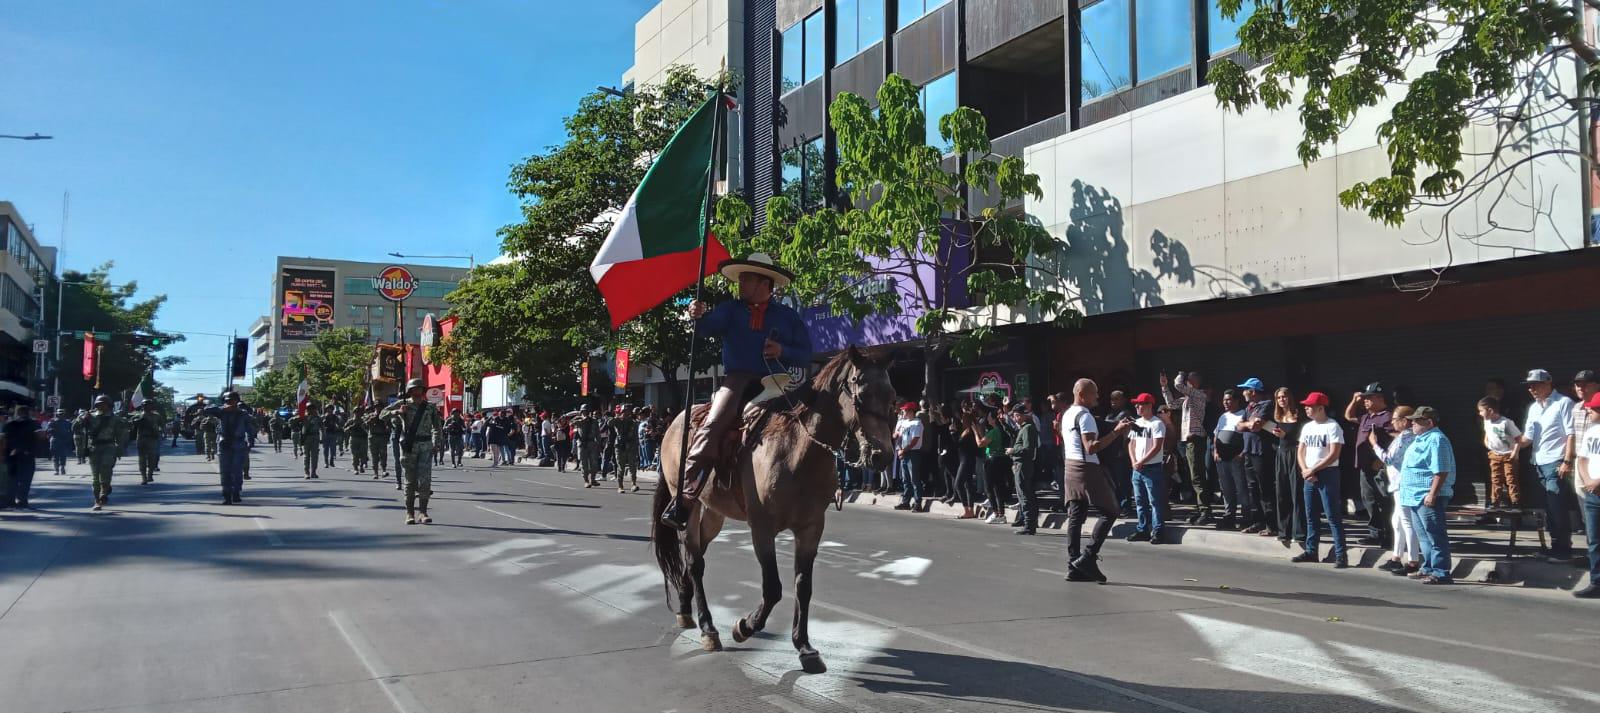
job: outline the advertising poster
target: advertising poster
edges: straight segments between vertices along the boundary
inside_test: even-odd
[[[334,296],[335,275],[334,271],[284,268],[280,282],[282,293],[281,297],[280,338],[286,340],[312,340],[320,330],[333,327],[335,311]]]

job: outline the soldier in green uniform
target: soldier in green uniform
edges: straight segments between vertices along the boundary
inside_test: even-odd
[[[292,455],[297,459],[301,456],[300,441],[303,431],[303,425],[304,417],[298,414],[288,419],[287,432],[292,448]]]
[[[366,468],[368,457],[368,450],[366,426],[359,409],[348,418],[344,431],[349,440],[349,449],[352,467],[357,474],[364,473]]]
[[[631,476],[632,492],[639,492],[637,480],[639,453],[638,424],[629,410],[624,407],[610,423],[612,431],[611,442],[615,451],[614,456],[619,492],[626,492],[624,480],[625,476]]]
[[[136,438],[139,471],[143,484],[153,483],[159,461],[160,445],[164,423],[164,419],[153,403],[147,401],[138,409],[137,416],[130,426]]]
[[[299,444],[303,461],[303,468],[305,475],[305,479],[317,479],[319,462],[321,457],[319,450],[322,432],[322,422],[315,404],[309,405],[306,414],[301,420]]]
[[[112,401],[109,396],[102,394],[94,399],[94,412],[85,418],[84,428],[88,443],[87,451],[92,473],[95,500],[92,509],[99,512],[109,501],[109,495],[112,489],[112,473],[118,456],[127,439],[127,427],[125,421],[112,412]]]
[[[335,458],[340,449],[340,444],[343,434],[343,423],[337,411],[335,404],[328,403],[322,416],[322,448],[325,468],[335,468]]]
[[[590,404],[585,403],[580,408],[580,414],[572,420],[573,438],[577,447],[579,469],[584,479],[586,489],[598,485],[600,452],[599,424]]]
[[[379,411],[380,407],[375,404],[363,419],[366,429],[370,460],[369,464],[373,473],[373,479],[382,479],[388,472],[388,448],[391,432],[388,420]]]
[[[275,451],[281,453],[283,441],[288,437],[288,420],[283,413],[290,407],[286,401],[281,408],[272,414],[269,423],[269,431]]]
[[[89,454],[89,443],[88,434],[86,429],[89,415],[87,410],[80,409],[72,424],[73,441],[78,464],[86,464]]]
[[[397,466],[403,474],[405,485],[406,524],[414,524],[419,520],[416,516],[420,511],[420,522],[430,524],[432,520],[427,509],[431,493],[432,452],[436,439],[442,436],[444,424],[438,409],[426,400],[427,385],[420,379],[411,379],[407,384],[408,399],[399,401],[383,411],[383,415],[394,420],[400,428],[401,459]]]
[[[198,418],[199,435],[203,440],[205,457],[207,461],[215,461],[217,453],[217,435],[216,431],[217,419],[208,413],[203,412]]]

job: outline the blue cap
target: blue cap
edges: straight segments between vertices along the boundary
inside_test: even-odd
[[[1264,383],[1258,378],[1252,377],[1237,386],[1237,388],[1244,389],[1249,389],[1259,391],[1264,391]]]

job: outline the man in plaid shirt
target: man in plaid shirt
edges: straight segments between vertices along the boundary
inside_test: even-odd
[[[1210,399],[1209,391],[1202,387],[1201,375],[1197,372],[1179,372],[1171,381],[1164,372],[1160,374],[1160,384],[1166,404],[1181,410],[1181,419],[1178,425],[1179,437],[1183,444],[1182,454],[1188,466],[1190,484],[1195,494],[1197,509],[1187,521],[1191,524],[1207,524],[1212,520],[1211,505],[1213,498],[1209,491],[1206,459],[1207,451],[1207,433],[1204,423],[1206,409]]]

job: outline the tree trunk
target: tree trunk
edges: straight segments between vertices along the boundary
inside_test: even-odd
[[[936,410],[943,403],[943,367],[946,362],[952,343],[948,336],[934,335],[924,340],[924,380],[923,399]]]

